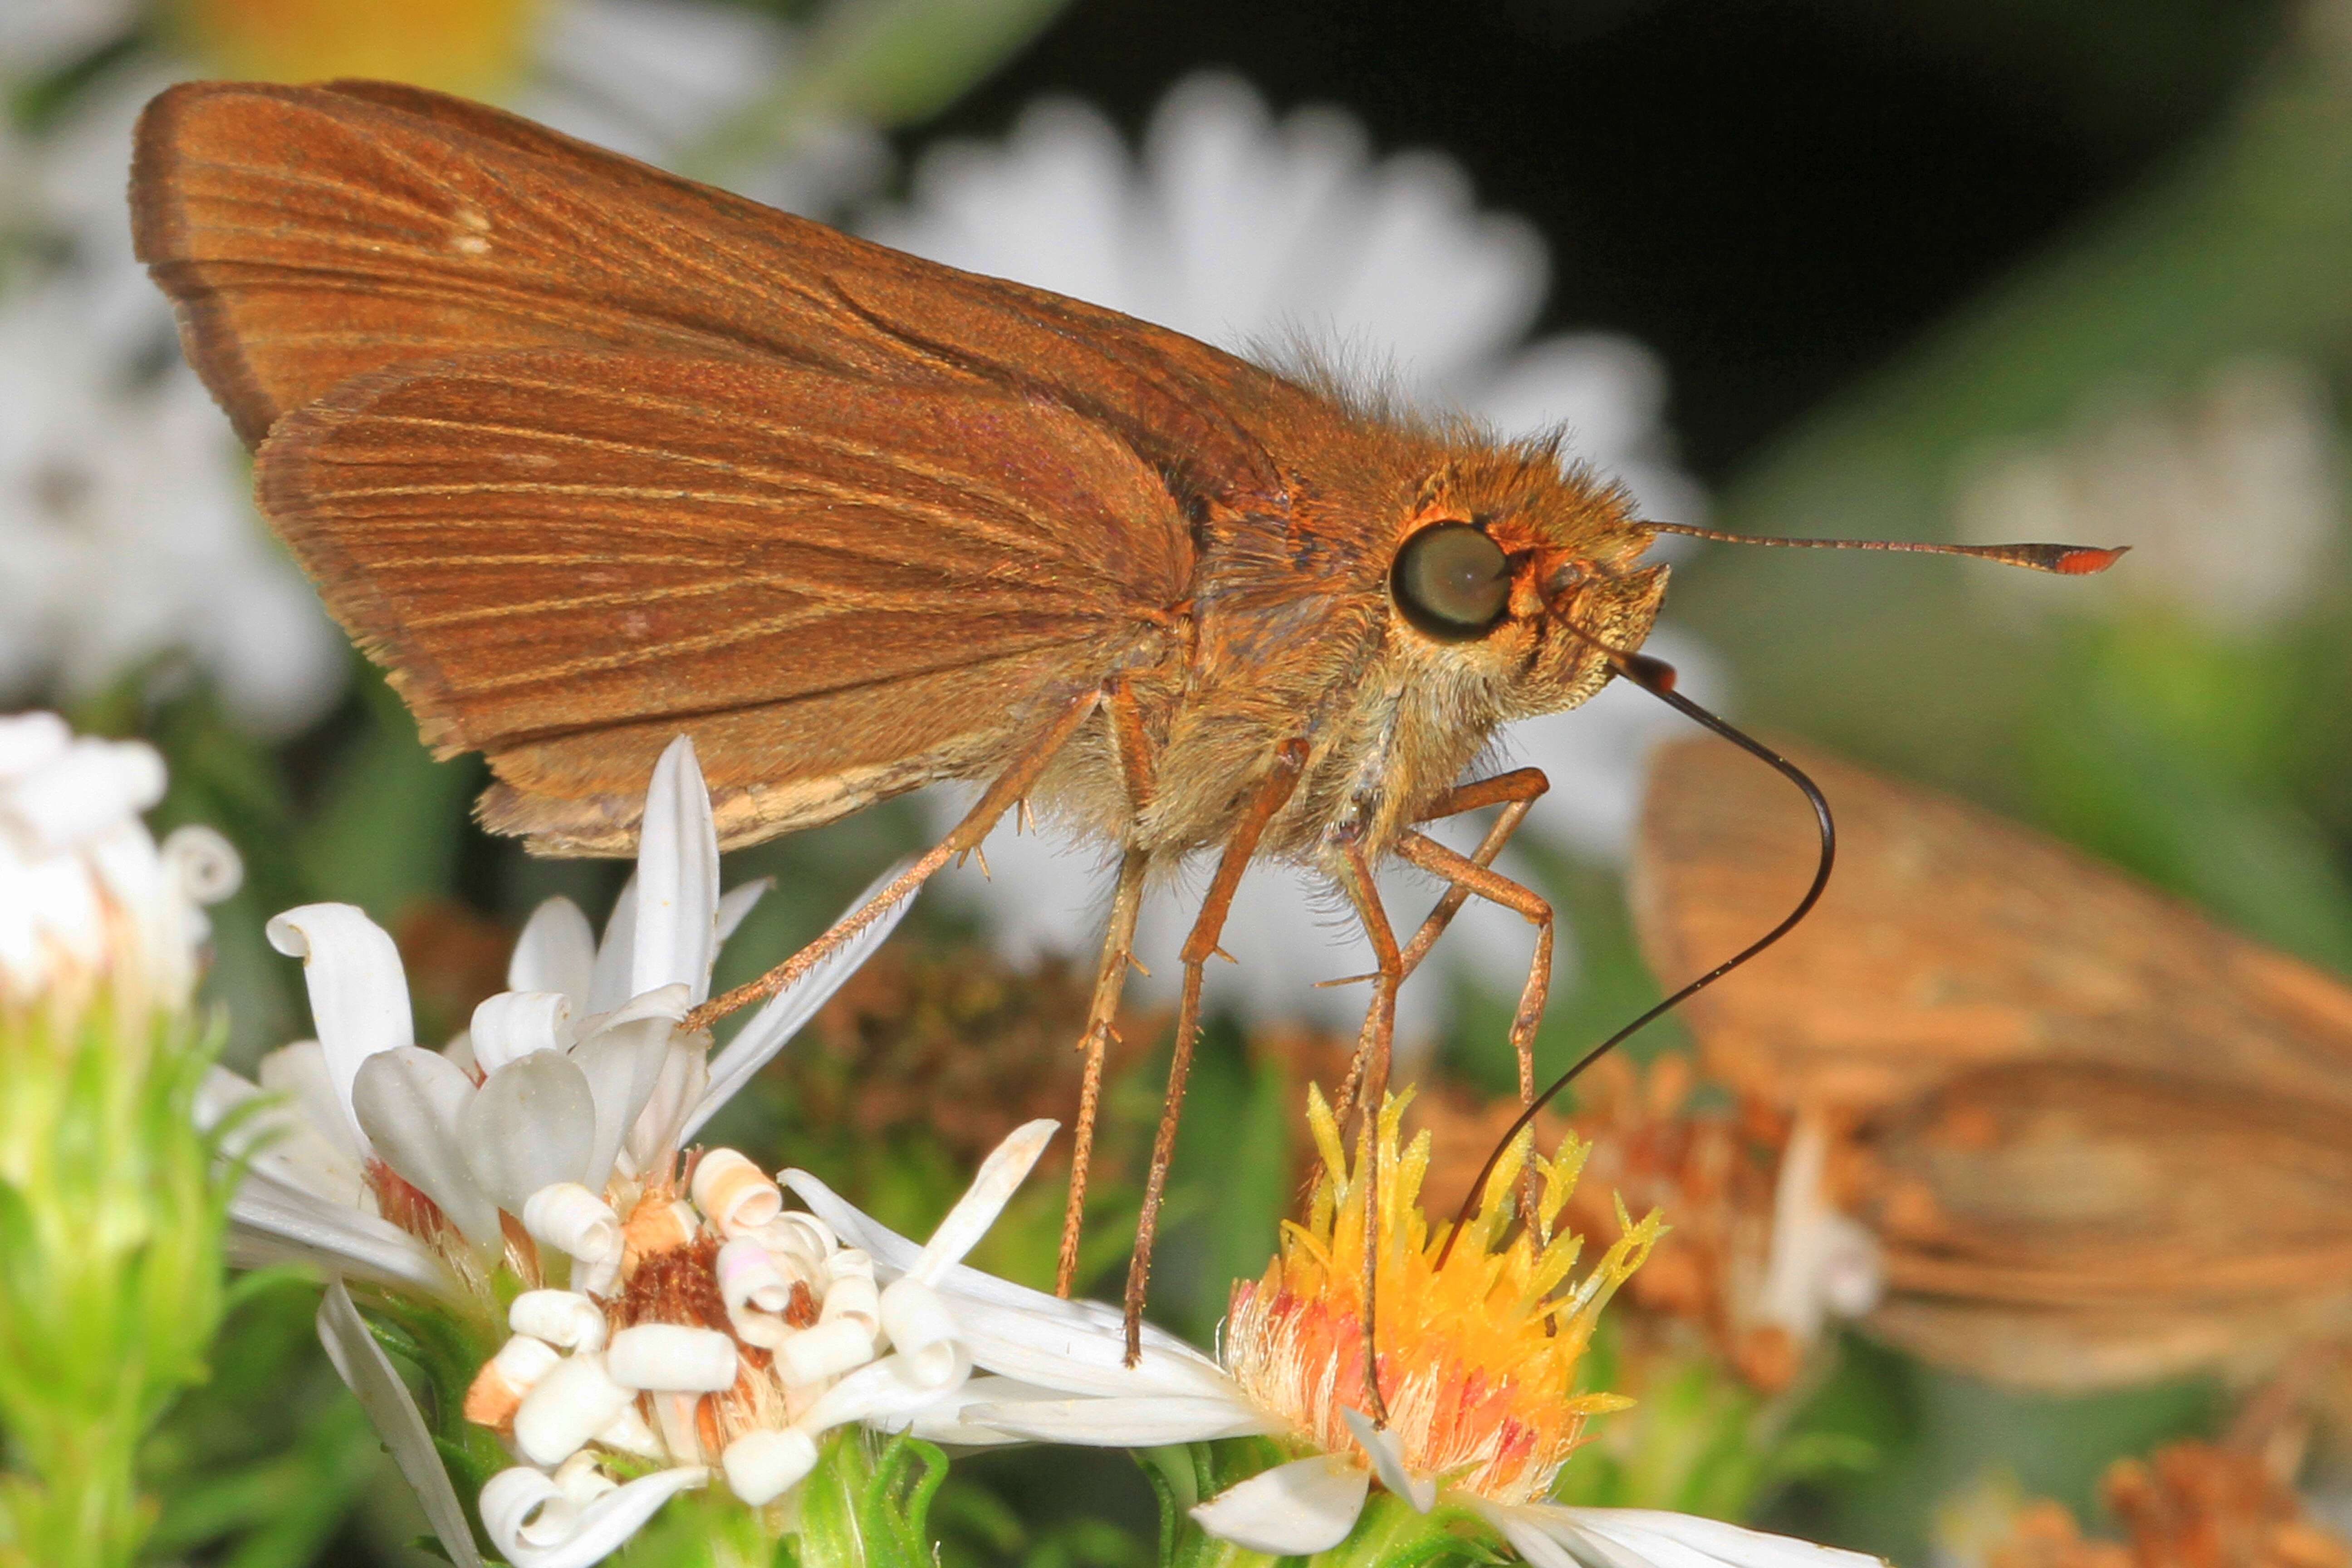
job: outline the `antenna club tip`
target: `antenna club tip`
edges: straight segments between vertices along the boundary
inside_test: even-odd
[[[2053,570],[2063,574],[2084,575],[2102,573],[2116,564],[2131,548],[2127,545],[2104,548],[2084,547],[2072,547],[2065,550],[2053,563]]]

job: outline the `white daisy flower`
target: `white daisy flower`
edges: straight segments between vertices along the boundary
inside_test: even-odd
[[[275,917],[268,933],[280,951],[303,959],[318,1036],[266,1057],[257,1084],[215,1068],[200,1112],[214,1121],[267,1089],[285,1097],[245,1123],[236,1141],[251,1168],[232,1205],[233,1250],[242,1262],[303,1257],[357,1279],[461,1303],[485,1301],[488,1279],[502,1266],[529,1278],[570,1266],[592,1280],[619,1265],[618,1241],[583,1223],[562,1232],[530,1230],[528,1205],[543,1188],[562,1184],[625,1214],[647,1184],[664,1181],[678,1149],[803,1025],[896,924],[903,901],[763,1008],[714,1057],[708,1036],[677,1027],[688,1009],[707,998],[717,948],[766,888],[761,881],[719,895],[717,843],[707,793],[689,742],[681,736],[661,757],[649,789],[636,871],[597,944],[578,908],[560,898],[540,906],[517,942],[505,991],[477,1007],[470,1030],[439,1052],[415,1044],[404,975],[392,938],[351,905],[309,905]]]
[[[1364,1413],[1361,1242],[1367,1184],[1351,1172],[1335,1118],[1312,1096],[1308,1118],[1324,1163],[1305,1226],[1286,1226],[1282,1250],[1263,1279],[1236,1285],[1220,1362],[1148,1328],[1137,1365],[1126,1366],[1121,1314],[1107,1305],[1060,1300],[964,1268],[946,1271],[936,1283],[984,1376],[966,1384],[960,1409],[928,1416],[932,1432],[1139,1447],[1262,1433],[1284,1442],[1299,1455],[1193,1507],[1192,1518],[1217,1538],[1277,1557],[1336,1548],[1353,1531],[1374,1480],[1425,1515],[1443,1503],[1474,1511],[1538,1568],[1874,1568],[1874,1558],[1655,1510],[1570,1508],[1547,1500],[1591,1417],[1630,1403],[1610,1394],[1572,1394],[1578,1363],[1601,1310],[1664,1228],[1658,1215],[1633,1226],[1581,1278],[1573,1276],[1580,1240],[1555,1227],[1585,1152],[1572,1144],[1536,1164],[1538,1223],[1516,1224],[1527,1145],[1497,1166],[1459,1247],[1447,1253],[1418,1207],[1427,1136],[1401,1148],[1402,1100],[1391,1100],[1380,1121],[1378,1330],[1385,1425]],[[908,1266],[913,1246],[873,1223],[803,1172],[786,1172],[784,1183],[846,1242],[871,1252],[880,1279]]]
[[[0,718],[0,1001],[79,1001],[103,980],[128,987],[143,1001],[176,1007],[193,990],[208,927],[199,907],[234,893],[242,872],[235,850],[213,829],[191,826],[173,831],[159,847],[138,815],[160,800],[166,782],[162,759],[145,743],[76,737],[56,713],[30,712]]]
[[[520,1461],[485,1484],[478,1510],[493,1545],[514,1568],[585,1568],[618,1549],[681,1490],[722,1485],[777,1534],[793,1527],[790,1495],[820,1462],[822,1439],[835,1427],[861,1422],[887,1429],[951,1427],[973,1363],[961,1322],[940,1286],[986,1232],[1057,1129],[1044,1120],[1019,1128],[994,1151],[926,1246],[907,1245],[885,1278],[873,1259],[812,1215],[784,1212],[780,1188],[740,1152],[721,1148],[701,1152],[679,1184],[649,1183],[623,1218],[577,1185],[548,1188],[531,1199],[524,1220],[537,1235],[582,1219],[615,1235],[619,1262],[601,1289],[530,1289],[515,1297],[506,1317],[511,1336],[479,1370],[465,1400],[464,1417],[496,1431]],[[478,1563],[457,1500],[420,1414],[337,1281],[320,1310],[320,1331],[338,1365],[382,1431],[455,1561]]]
[[[1654,354],[1623,337],[1585,333],[1525,341],[1542,302],[1548,268],[1542,240],[1524,220],[1478,208],[1464,171],[1435,153],[1372,158],[1362,127],[1337,109],[1304,110],[1277,121],[1249,85],[1213,73],[1182,81],[1159,107],[1138,157],[1099,112],[1066,99],[1032,105],[1003,145],[950,142],[919,161],[908,205],[870,216],[864,232],[918,255],[1085,299],[1245,353],[1284,354],[1294,341],[1319,343],[1422,405],[1461,407],[1509,436],[1568,427],[1572,451],[1624,482],[1652,517],[1694,521],[1705,510],[1698,486],[1675,465],[1662,417],[1666,377]],[[1307,989],[1299,978],[1368,973],[1375,965],[1344,904],[1287,874],[1245,878],[1222,943],[1244,963],[1211,968],[1209,994],[1260,1017],[1290,1016],[1351,1032],[1363,1006],[1361,991]],[[1643,754],[1676,721],[1665,707],[1619,684],[1577,711],[1527,721],[1504,737],[1500,765],[1539,765],[1556,786],[1532,825],[1587,853],[1619,859],[1630,838]],[[1010,820],[986,844],[988,881],[967,875],[958,887],[987,908],[995,938],[1013,958],[1086,951],[1099,928],[1108,890],[1076,876],[1057,843],[1019,835]],[[1525,977],[1531,937],[1519,916],[1472,900],[1437,954],[1513,993]],[[1178,944],[1194,912],[1174,889],[1148,899],[1137,938],[1146,963]],[[1444,987],[1423,980],[1399,994],[1398,1037],[1407,1044],[1434,1036]],[[1401,871],[1381,880],[1394,921],[1414,922],[1440,889]],[[1716,685],[1705,651],[1668,632],[1652,648],[1685,668],[1685,689],[1706,695]],[[949,788],[926,801],[942,832],[969,807],[968,793]],[[1137,994],[1171,996],[1176,966],[1154,964]],[[1454,823],[1434,832],[1466,851],[1477,830]],[[1500,868],[1524,879],[1526,865],[1507,855]]]

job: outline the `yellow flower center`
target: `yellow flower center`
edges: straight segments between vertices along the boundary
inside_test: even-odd
[[[1363,1408],[1363,1252],[1367,1195],[1377,1195],[1376,1335],[1380,1387],[1406,1468],[1499,1504],[1543,1498],[1591,1415],[1630,1405],[1617,1394],[1573,1392],[1578,1363],[1605,1302],[1644,1258],[1664,1226],[1657,1212],[1633,1226],[1619,1207],[1622,1237],[1583,1278],[1570,1280],[1582,1242],[1555,1226],[1590,1149],[1570,1137],[1554,1158],[1535,1157],[1536,1197],[1522,1224],[1517,1194],[1533,1146],[1523,1135],[1493,1171],[1461,1242],[1440,1263],[1450,1225],[1432,1230],[1417,1201],[1431,1147],[1426,1131],[1400,1150],[1400,1121],[1411,1094],[1389,1099],[1379,1120],[1375,1184],[1346,1155],[1336,1121],[1318,1090],[1309,1089],[1308,1121],[1323,1163],[1305,1225],[1286,1222],[1279,1253],[1262,1279],[1235,1285],[1224,1347],[1226,1365],[1252,1398],[1325,1452],[1356,1451],[1340,1410]]]

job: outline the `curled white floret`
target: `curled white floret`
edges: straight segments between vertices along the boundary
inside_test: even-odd
[[[747,1343],[772,1351],[793,1331],[782,1318],[792,1300],[792,1283],[761,1243],[747,1236],[727,1243],[719,1252],[714,1267],[721,1295],[736,1335]]]
[[[577,1183],[558,1183],[541,1188],[526,1201],[521,1217],[527,1232],[543,1246],[550,1247],[592,1269],[618,1263],[623,1251],[623,1231],[620,1220],[602,1197]]]
[[[858,1323],[870,1338],[879,1333],[881,1326],[879,1293],[873,1278],[871,1259],[863,1253],[845,1248],[832,1260],[835,1267],[820,1309],[820,1325],[845,1321]],[[854,1258],[860,1268],[839,1268],[844,1258]]]
[[[930,1286],[911,1275],[894,1281],[881,1292],[879,1309],[883,1331],[902,1363],[906,1379],[918,1387],[942,1388],[958,1380],[966,1363],[959,1353],[956,1321],[945,1302]]]
[[[583,1504],[570,1496],[557,1479],[534,1469],[520,1467],[502,1471],[485,1485],[478,1500],[483,1525],[499,1553],[515,1568],[587,1568],[619,1548],[673,1496],[707,1483],[708,1472],[702,1466],[687,1466],[656,1473],[595,1496]]]
[[[559,1466],[552,1479],[568,1501],[583,1507],[618,1489],[619,1482],[604,1472],[598,1455],[583,1448]]]
[[[826,1279],[829,1261],[841,1247],[831,1228],[814,1215],[798,1212],[786,1212],[776,1216],[753,1233],[762,1246],[814,1285]]]
[[[709,1329],[666,1323],[645,1323],[626,1328],[614,1334],[605,1354],[606,1370],[613,1379],[626,1388],[664,1392],[715,1393],[732,1387],[738,1376],[738,1352],[730,1336]]]
[[[615,1381],[607,1371],[601,1354],[578,1354],[562,1360],[530,1389],[514,1415],[515,1445],[531,1463],[544,1467],[559,1464],[612,1424],[634,1398],[634,1391]]]
[[[604,1348],[608,1331],[606,1315],[591,1299],[575,1291],[539,1289],[523,1292],[510,1303],[508,1326],[518,1334],[529,1334],[562,1349],[579,1352],[593,1352]]]
[[[746,1504],[759,1508],[780,1497],[809,1474],[817,1461],[818,1450],[814,1438],[797,1428],[761,1429],[746,1433],[726,1447],[720,1463],[730,1489]]]
[[[874,1358],[874,1333],[858,1319],[845,1317],[790,1335],[774,1352],[775,1364],[785,1384],[794,1386],[820,1383],[865,1364]]]
[[[503,1427],[512,1418],[526,1396],[562,1360],[554,1346],[527,1333],[517,1333],[479,1369],[464,1399],[463,1412],[467,1420],[494,1428]]]
[[[655,1460],[668,1458],[668,1451],[658,1434],[633,1399],[612,1423],[596,1434],[594,1441],[605,1447]]]
[[[160,845],[161,858],[177,879],[183,897],[196,904],[214,904],[235,894],[243,884],[241,858],[227,838],[215,829],[202,824],[188,824],[173,829]]]
[[[775,1183],[751,1161],[733,1149],[712,1149],[697,1163],[689,1191],[697,1206],[730,1237],[755,1231],[781,1215],[783,1195]]]

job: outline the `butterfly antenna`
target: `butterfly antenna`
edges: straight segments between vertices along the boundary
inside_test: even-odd
[[[1749,535],[1686,525],[1644,521],[1634,525],[1648,530],[1723,542],[1780,547],[1912,552],[1965,556],[2057,574],[2082,575],[2105,572],[2129,550],[2128,546],[2101,548],[2052,543],[2024,543],[1974,545],[1902,541],[1853,540]]]
[[[1789,914],[1757,941],[1654,1005],[1586,1053],[1532,1100],[1499,1140],[1474,1180],[1437,1258],[1441,1269],[1475,1214],[1495,1169],[1516,1139],[1533,1123],[1538,1113],[1591,1065],[1639,1031],[1775,944],[1804,920],[1817,904],[1829,881],[1835,858],[1836,829],[1829,803],[1816,784],[1797,765],[1676,690],[1676,671],[1663,659],[1611,647],[1562,616],[1559,623],[1607,656],[1617,673],[1699,724],[1770,765],[1801,792],[1813,811],[1818,826],[1820,848],[1815,873],[1806,891]]]

